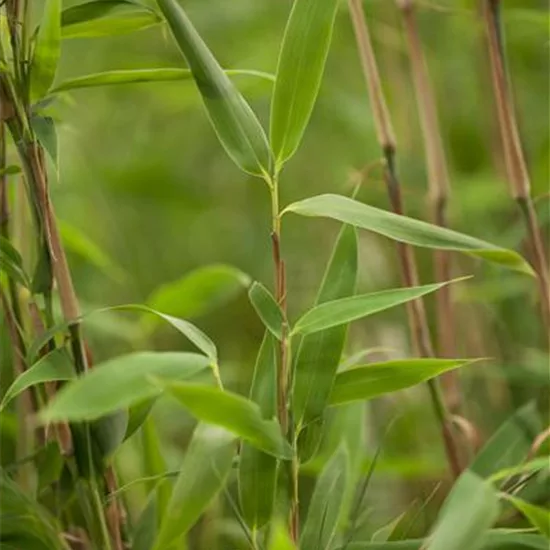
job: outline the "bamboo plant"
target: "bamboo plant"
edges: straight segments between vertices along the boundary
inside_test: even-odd
[[[12,217],[13,193],[5,178],[10,172],[4,160],[0,190],[2,225],[0,256],[2,315],[9,330],[14,381],[1,393],[0,414],[7,415],[27,397],[22,423],[38,427],[34,441],[20,453],[12,468],[0,471],[0,543],[7,549],[181,550],[193,547],[193,529],[217,501],[227,503],[241,534],[241,547],[257,550],[399,548],[455,549],[508,546],[538,548],[544,545],[546,511],[509,490],[525,485],[525,476],[546,468],[541,459],[530,455],[534,439],[542,430],[536,409],[531,403],[516,412],[469,465],[458,464],[435,380],[439,376],[471,364],[476,358],[435,357],[420,299],[465,279],[418,284],[412,247],[466,254],[529,277],[534,271],[519,254],[477,238],[404,216],[394,163],[396,146],[359,2],[349,0],[387,169],[386,175],[393,211],[383,210],[344,195],[324,194],[281,206],[286,164],[298,153],[318,96],[340,4],[337,0],[295,0],[287,20],[274,79],[268,132],[231,79],[232,71],[224,71],[177,0],[158,0],[155,9],[133,0],[95,1],[64,9],[60,0],[46,0],[36,33],[28,28],[33,2],[4,2],[1,60],[2,123],[20,165],[31,217],[28,230],[33,236],[32,254],[23,256],[12,238],[12,224],[28,222]],[[212,339],[193,323],[146,305],[115,305],[111,309],[150,315],[174,328],[197,348],[192,352],[134,351],[94,365],[82,330],[92,313],[81,314],[51,198],[49,179],[55,172],[52,142],[54,123],[43,113],[49,99],[61,90],[105,84],[193,79],[217,139],[236,166],[263,186],[271,214],[271,232],[264,237],[273,254],[273,281],[253,281],[241,274],[231,275],[247,287],[249,300],[264,328],[248,397],[226,389],[224,361]],[[365,450],[361,444],[365,402],[428,382],[456,480],[436,520],[423,540],[397,541],[394,526],[373,540],[361,539],[357,529],[376,458],[365,475]],[[108,71],[54,84],[62,36],[89,32],[127,10],[140,17],[130,18],[132,29],[166,24],[185,64],[183,68]],[[297,318],[290,318],[292,296],[286,281],[294,267],[287,264],[282,228],[290,215],[308,218],[327,218],[341,225],[314,304]],[[362,318],[408,303],[420,357],[351,366],[343,361],[348,325]],[[404,287],[364,294],[357,292],[359,231],[370,232],[397,242],[402,260]],[[172,397],[198,422],[178,472],[167,472],[150,412],[162,396]],[[127,517],[113,457],[124,441],[141,436],[146,462],[156,471],[153,477],[133,480],[148,487],[148,501],[138,517]],[[495,529],[504,502],[520,511],[541,533]],[[55,469],[52,479],[22,482],[16,474],[29,462],[39,474],[45,457]],[[305,467],[321,458],[313,490],[308,492],[302,476]],[[326,450],[327,432],[337,426],[338,440]],[[503,453],[511,437],[517,438],[513,453]],[[54,302],[61,304],[62,319],[54,318]],[[253,77],[272,78],[264,73],[244,71]]]

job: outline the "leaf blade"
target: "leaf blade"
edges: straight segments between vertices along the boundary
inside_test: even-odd
[[[249,290],[249,299],[259,317],[269,332],[279,340],[283,339],[283,326],[286,325],[286,319],[281,309],[272,295],[261,283],[254,282]]]

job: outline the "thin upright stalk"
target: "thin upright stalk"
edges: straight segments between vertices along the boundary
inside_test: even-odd
[[[435,97],[423,51],[415,17],[413,0],[397,0],[397,4],[401,8],[419,116],[423,137],[428,176],[428,198],[433,222],[442,227],[448,227],[448,206],[450,182],[446,158],[440,131]],[[452,285],[446,285],[436,294],[438,339],[438,355],[451,358],[456,356],[455,332],[456,325],[452,296]],[[458,409],[461,400],[458,376],[458,370],[445,373],[441,378],[447,405],[452,411]],[[452,277],[452,266],[450,252],[436,250],[433,255],[436,281],[449,281]]]
[[[544,248],[536,213],[531,195],[531,183],[521,143],[510,86],[507,73],[504,46],[500,18],[500,0],[482,0],[482,7],[485,24],[495,104],[503,151],[504,161],[512,195],[518,205],[524,221],[532,254],[532,259],[537,276],[540,295],[542,315],[546,325],[547,332],[550,332],[550,282],[548,270],[548,263]]]
[[[403,215],[404,211],[401,187],[396,170],[396,140],[381,83],[376,60],[370,38],[361,0],[349,0],[349,6],[363,72],[367,86],[377,131],[377,136],[386,164],[384,173],[391,207],[394,213]],[[430,380],[428,386],[434,411],[440,425],[443,442],[451,472],[456,478],[460,473],[459,455],[452,432],[448,414],[442,396],[438,380]],[[412,338],[418,354],[424,357],[433,357],[434,353],[424,303],[420,298],[409,303],[408,308],[409,321]],[[411,246],[403,243],[397,243],[397,247],[403,283],[408,287],[417,285],[419,279],[414,252]]]

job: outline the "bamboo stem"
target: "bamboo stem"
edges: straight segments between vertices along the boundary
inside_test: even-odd
[[[367,86],[376,126],[378,141],[386,161],[385,178],[391,207],[394,212],[403,216],[404,212],[401,187],[396,170],[396,141],[379,75],[378,69],[361,0],[349,0],[349,6],[363,72]],[[439,385],[438,380],[430,380],[428,385],[433,407],[440,426],[442,438],[451,473],[456,477],[460,474],[460,465],[458,452]],[[421,298],[408,303],[409,326],[417,354],[426,357],[434,356],[424,303]],[[397,243],[397,247],[403,283],[408,287],[417,285],[419,277],[414,252],[411,246],[403,243]]]
[[[412,75],[423,138],[428,175],[428,198],[433,222],[442,227],[448,227],[447,217],[450,183],[448,168],[438,118],[435,94],[433,90],[415,18],[415,5],[413,0],[396,0],[402,12],[403,23],[407,42]],[[452,297],[452,286],[448,285],[440,289],[436,295],[438,326],[438,355],[451,358],[456,356],[455,332],[456,320]],[[456,411],[460,406],[461,400],[458,371],[452,371],[441,376],[446,403],[449,409]],[[436,281],[449,281],[452,277],[452,265],[450,252],[436,250],[433,254]]]
[[[495,104],[502,145],[505,164],[511,192],[522,214],[526,228],[539,288],[542,315],[548,332],[550,331],[550,282],[548,270],[548,263],[531,194],[531,183],[521,143],[506,67],[505,52],[500,21],[500,0],[482,0],[483,15],[485,22],[486,34]]]

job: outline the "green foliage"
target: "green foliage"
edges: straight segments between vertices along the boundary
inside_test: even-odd
[[[256,282],[250,287],[249,294],[249,298],[256,312],[269,332],[279,340],[283,338],[282,328],[286,323],[284,314],[273,296],[261,283]]]

